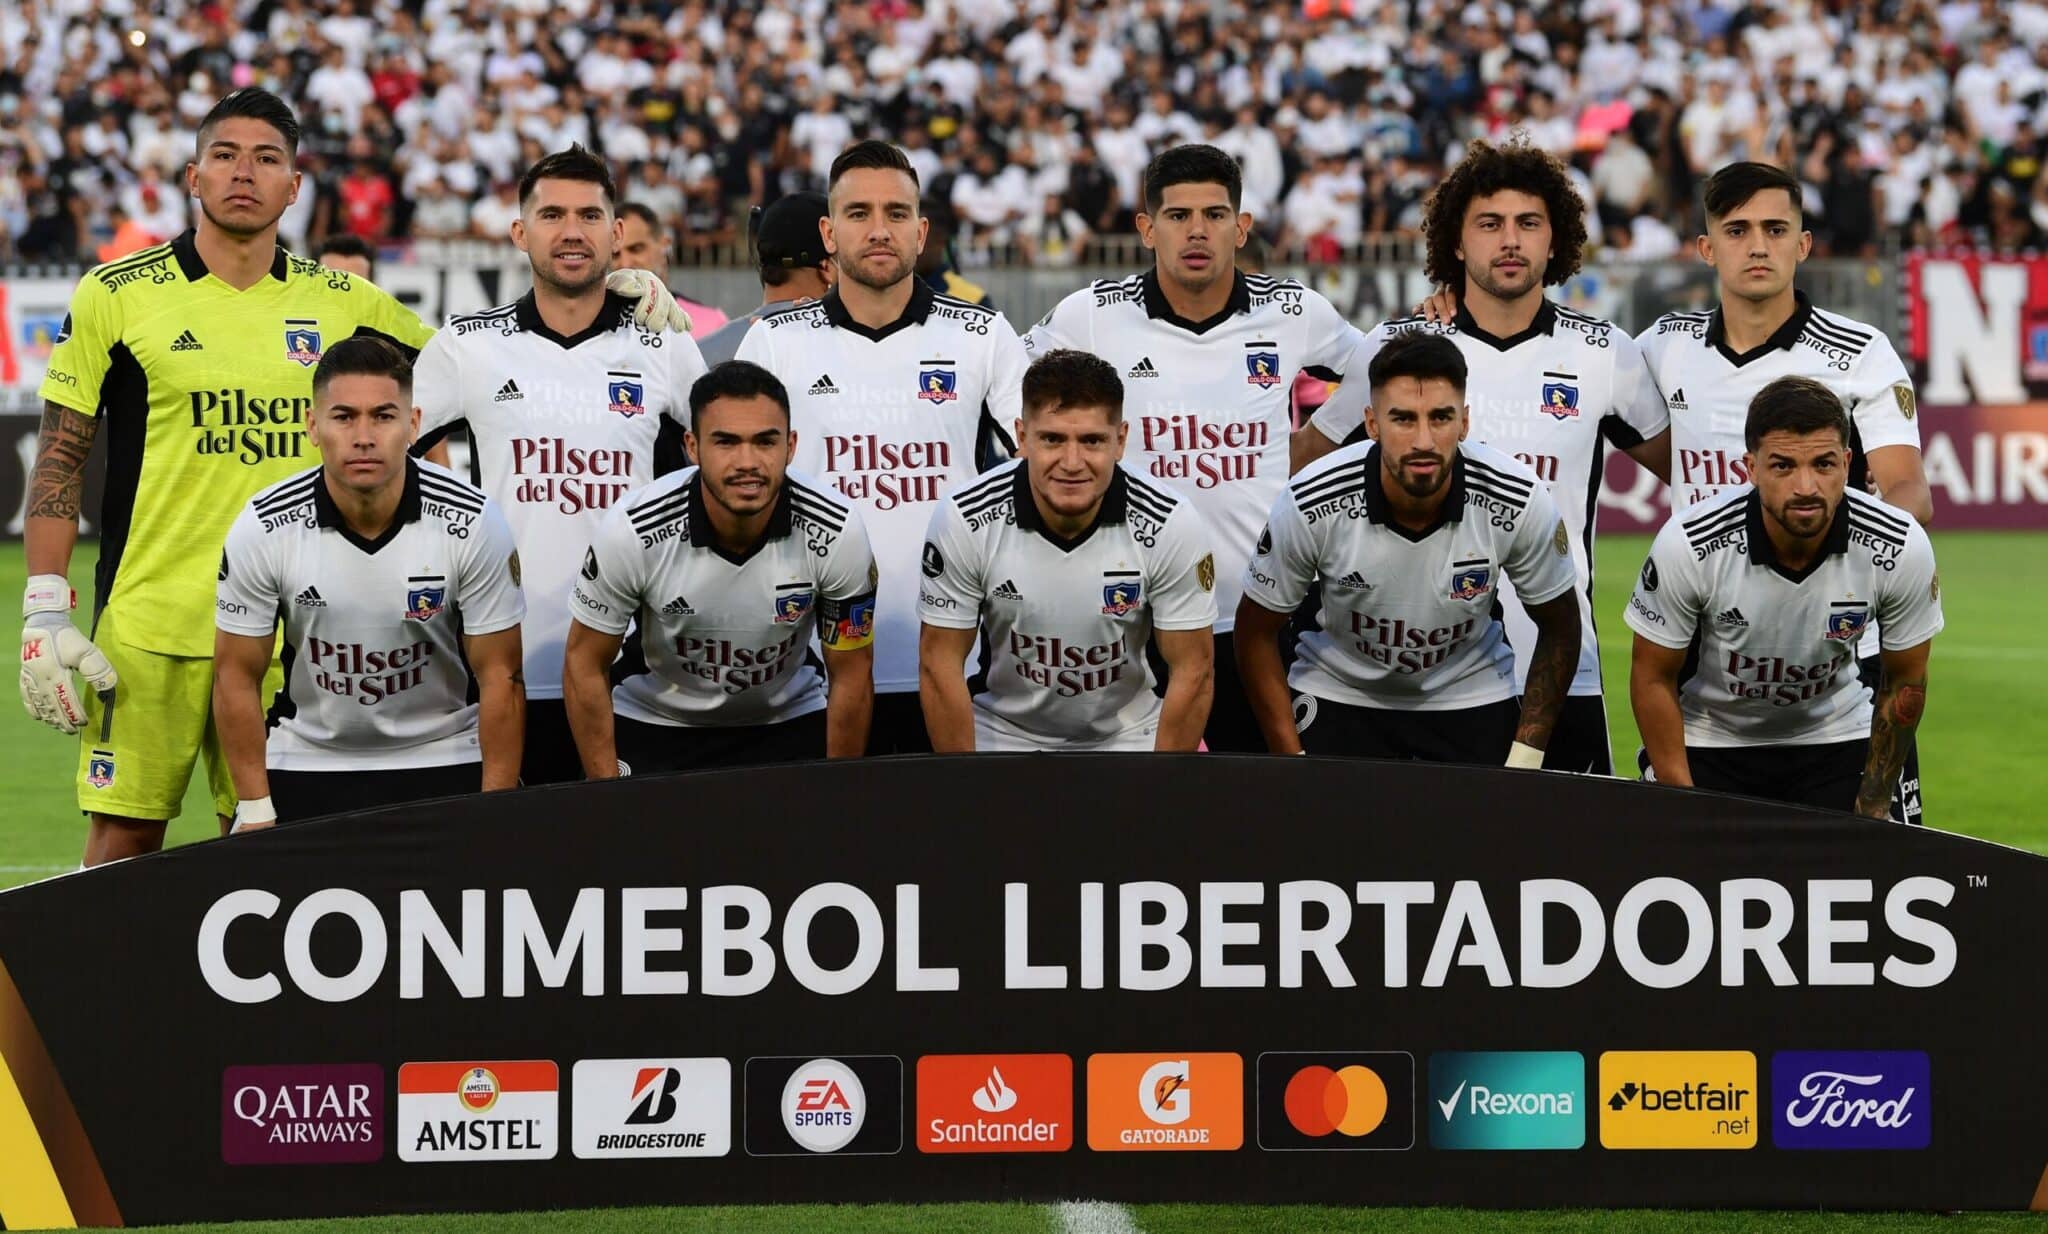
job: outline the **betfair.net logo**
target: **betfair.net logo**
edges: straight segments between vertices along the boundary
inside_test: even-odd
[[[1757,1139],[1757,1076],[1755,1055],[1745,1051],[1615,1051],[1601,1055],[1599,1090],[1603,1097],[1600,1138],[1607,1148],[1753,1148]]]

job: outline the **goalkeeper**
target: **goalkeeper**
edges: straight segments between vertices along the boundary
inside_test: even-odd
[[[300,128],[287,105],[266,91],[245,88],[221,98],[201,123],[185,186],[200,206],[198,224],[175,240],[93,268],[80,280],[40,389],[44,409],[28,504],[21,690],[29,712],[64,734],[79,734],[78,801],[91,820],[83,858],[85,866],[156,851],[181,805],[195,762],[203,759],[223,832],[229,824],[236,798],[210,714],[215,591],[227,528],[254,493],[317,462],[309,453],[303,419],[311,404],[311,374],[326,345],[355,335],[377,335],[414,354],[432,332],[415,314],[369,283],[291,255],[277,246],[278,219],[302,189],[295,161]],[[108,473],[92,617],[84,633],[72,619],[77,597],[67,578],[76,541],[85,458],[102,431],[107,440]],[[642,272],[623,271],[612,289],[642,298],[638,312],[670,322],[673,298]],[[273,664],[264,697],[282,680]]]

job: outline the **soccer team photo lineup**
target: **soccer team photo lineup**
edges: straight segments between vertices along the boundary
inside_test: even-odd
[[[261,1038],[332,1002],[334,1033],[385,1032],[362,999],[479,999],[621,995],[688,992],[690,976],[643,965],[747,916],[757,987],[703,953],[697,994],[733,994],[737,1016],[908,1015],[905,992],[961,991],[948,951],[997,956],[1007,990],[1187,990],[1191,1017],[1263,963],[1230,965],[1234,903],[1278,916],[1275,987],[1356,986],[1338,949],[1354,916],[1385,923],[1385,968],[1364,983],[1397,999],[1470,980],[1510,992],[1485,1014],[1534,1020],[1528,988],[1616,1007],[1615,1026],[1697,1023],[1701,1039],[1335,1040],[1251,1048],[1257,1013],[1229,1008],[1175,1056],[1067,1038],[802,1052],[783,1027],[746,1041],[542,1050],[352,1055],[337,1041],[207,1067],[224,1103],[212,1168],[396,1161],[535,1161],[574,1158],[750,1157],[721,1202],[781,1198],[786,1159],[996,1152],[1766,1149],[1740,1195],[1796,1205],[1796,1150],[1822,1149],[1816,1193],[1924,1207],[1952,1194],[2026,1207],[2000,1154],[1916,1190],[1842,1148],[1954,1159],[2008,1131],[2048,1207],[2048,1149],[2021,1116],[1964,1112],[1984,1075],[1919,1031],[1938,985],[1972,1008],[2015,893],[2048,840],[2035,792],[1921,751],[1997,742],[2033,777],[2047,637],[1982,614],[2048,590],[2048,291],[2026,239],[2048,237],[2048,27],[1989,1],[1923,20],[1974,34],[1954,89],[1988,165],[1983,244],[1937,262],[1942,172],[1907,183],[1905,127],[1842,135],[1802,109],[1819,76],[1748,88],[1714,66],[1732,38],[1795,61],[1797,21],[1757,9],[1702,41],[1683,86],[1722,110],[1676,107],[1651,70],[1560,121],[1544,22],[1480,14],[1474,60],[1418,44],[1408,76],[1313,40],[1275,90],[1173,60],[1194,14],[1150,18],[1143,91],[1119,86],[1082,42],[1123,7],[877,4],[839,15],[633,10],[593,37],[464,42],[446,1],[328,0],[301,74],[238,60],[299,20],[296,4],[180,25],[181,91],[147,97],[157,34],[44,11],[1,17],[0,72],[0,132],[0,388],[24,413],[19,507],[22,707],[1,762],[0,890],[0,1156],[0,1227],[447,1209],[427,1181],[351,1198],[258,1183],[239,1207],[142,1177],[51,1007],[49,913],[110,896],[180,949],[157,995]],[[837,882],[818,874],[793,901],[767,868],[781,810],[816,809],[829,771],[948,815],[985,777],[1068,839],[1152,820],[1156,767],[1214,794],[1181,807],[1203,837],[1249,811],[1265,845],[1328,838],[1332,785],[1364,786],[1355,827],[1426,861],[1433,817],[1504,879],[1518,802],[1603,855],[1523,874],[1519,935],[1496,938],[1477,875],[1407,870],[1408,883],[1295,882],[1248,855],[1242,885],[1194,857],[1108,889],[1082,857],[1054,895],[1044,852],[999,886],[990,927],[939,892],[947,864],[1004,866],[990,840],[945,855],[926,819]],[[487,819],[501,808],[508,846],[480,859],[457,926],[421,889],[387,897],[392,863],[451,853],[448,821]],[[1005,1199],[1055,1186],[1058,1173],[936,1175],[872,1161],[835,1199]],[[1703,1183],[1579,1160],[1544,1202],[1715,1205]],[[709,77],[680,74],[674,124],[643,46],[668,23],[749,70],[714,108]],[[862,32],[783,108],[761,101],[771,53],[822,21]],[[650,851],[647,888],[595,851],[665,816],[703,828],[706,876]],[[1458,1204],[1457,1166],[1426,1163],[1412,1192],[1348,1199],[1324,1166],[1305,1199]],[[125,117],[50,45],[104,38]],[[1185,1177],[1200,1199],[1269,1194],[1265,1163]],[[977,69],[955,25],[988,23],[1023,53]],[[55,269],[67,286],[28,358],[24,305]],[[1368,16],[1313,3],[1272,27],[1365,31]],[[547,879],[539,813],[558,816],[574,908]],[[824,911],[853,923],[847,956],[813,957],[807,927]],[[1766,869],[1690,859],[1753,834]],[[1939,641],[1972,691],[1928,696]],[[544,1207],[540,1174],[477,1207]],[[1584,54],[1619,72],[1614,13]],[[314,923],[340,915],[362,944],[346,958]],[[275,1108],[302,1081],[341,1113]],[[76,942],[81,967],[119,949],[95,926]],[[1578,914],[1580,952],[1549,936],[1550,913]],[[340,1140],[280,1150],[266,1123]],[[688,910],[691,936],[649,928],[646,912]],[[1756,1010],[1708,1004],[1716,975]],[[1171,1186],[1170,1152],[1131,1178]],[[1960,501],[1983,518],[1931,537]],[[1906,86],[1868,107],[1927,108]]]

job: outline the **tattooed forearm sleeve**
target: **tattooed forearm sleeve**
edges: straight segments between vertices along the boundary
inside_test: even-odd
[[[1529,606],[1528,613],[1538,632],[1523,693],[1521,715],[1514,740],[1538,749],[1546,749],[1577,669],[1580,647],[1579,615],[1576,595],[1569,592],[1546,603]]]
[[[1911,750],[1926,700],[1926,677],[1923,673],[1913,680],[1887,680],[1874,706],[1869,751],[1854,810],[1860,815],[1881,820],[1888,817],[1893,787]]]
[[[32,470],[26,514],[28,518],[51,518],[75,521],[80,512],[85,464],[98,426],[95,418],[46,400],[40,426],[37,456]]]

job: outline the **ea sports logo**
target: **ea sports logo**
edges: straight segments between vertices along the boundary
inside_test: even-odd
[[[1378,1128],[1386,1116],[1389,1099],[1384,1080],[1370,1068],[1353,1064],[1335,1070],[1318,1064],[1302,1068],[1285,1086],[1284,1109],[1290,1125],[1304,1135],[1319,1138],[1335,1133],[1361,1138]]]
[[[792,1139],[810,1151],[824,1153],[837,1151],[855,1139],[866,1119],[867,1105],[864,1087],[852,1070],[835,1060],[818,1059],[797,1068],[783,1087],[780,1107],[784,1125]]]
[[[502,1089],[495,1074],[484,1067],[473,1067],[463,1073],[457,1087],[457,1094],[465,1111],[477,1114],[488,1112],[497,1104]]]

